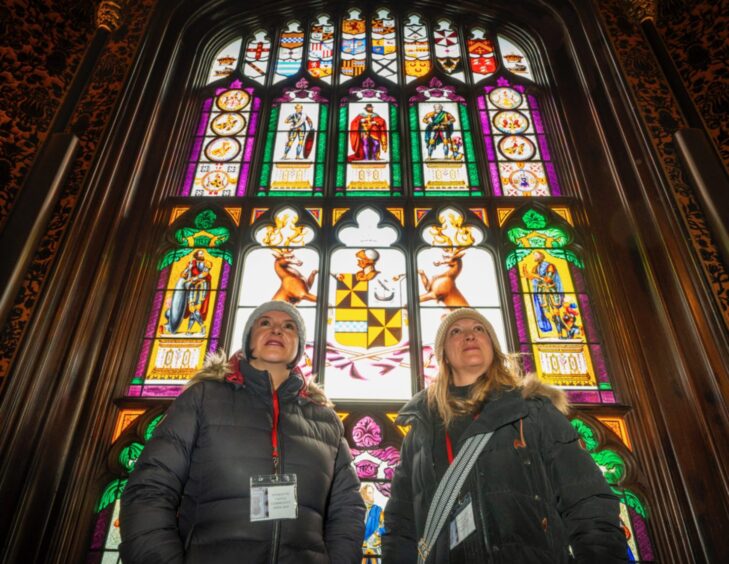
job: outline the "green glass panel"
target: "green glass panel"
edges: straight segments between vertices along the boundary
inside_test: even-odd
[[[338,164],[337,168],[336,181],[336,186],[338,187],[342,187],[344,186],[345,178],[345,165],[343,164]]]
[[[598,384],[598,388],[601,390],[611,390],[612,388],[610,383],[606,382],[602,382]]]
[[[153,419],[148,425],[144,433],[145,442],[150,439],[154,431],[164,416],[163,414]]]
[[[467,170],[469,179],[470,186],[475,186],[479,185],[477,168],[474,162],[469,162],[467,166]]]
[[[261,183],[259,183],[263,186],[268,186],[270,180],[271,168],[271,164],[269,163],[262,164]],[[262,195],[266,192],[261,192]]]
[[[314,182],[316,187],[320,188],[323,184],[324,168],[323,164],[317,164],[315,168],[315,175]]]
[[[464,104],[459,104],[459,111],[462,125],[464,126],[461,128],[465,131],[470,131],[470,121],[467,109]]]
[[[393,164],[392,166],[393,182],[393,186],[398,188],[402,186],[401,164]]]
[[[607,449],[591,453],[593,459],[600,468],[608,483],[612,485],[616,485],[621,481],[625,474],[625,463],[618,454],[611,450]]]
[[[392,157],[394,163],[400,163],[400,146],[401,146],[399,133],[393,132],[391,137],[392,143]]]
[[[546,216],[535,210],[529,210],[522,215],[522,220],[527,228],[532,229],[542,229],[546,227],[548,223]]]
[[[108,484],[104,490],[96,506],[95,511],[97,513],[103,510],[111,504],[121,497],[127,482],[127,479],[116,479]]]
[[[625,489],[620,489],[612,487],[612,491],[620,498],[621,498],[626,505],[636,511],[642,518],[647,519],[647,512],[645,506],[637,496],[632,491]]]
[[[119,461],[122,466],[128,472],[132,471],[143,449],[143,445],[137,442],[134,442],[122,449],[119,455]]]
[[[597,446],[598,442],[594,432],[585,422],[576,418],[570,422],[584,443],[588,452],[592,452]]]

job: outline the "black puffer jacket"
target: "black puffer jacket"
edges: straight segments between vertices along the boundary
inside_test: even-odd
[[[298,518],[287,520],[250,522],[250,476],[273,474],[272,449],[273,395],[268,374],[254,369],[244,360],[232,364],[241,368],[233,374],[222,356],[217,363],[208,365],[198,381],[175,400],[137,462],[121,499],[121,557],[126,564],[177,562],[211,564],[240,563],[353,564],[361,561],[361,547],[364,530],[364,507],[348,446],[343,437],[343,427],[335,411],[316,402],[316,388],[306,386],[296,371],[277,390],[280,407],[279,426],[280,472],[297,474]]]
[[[571,562],[570,547],[576,562],[597,564],[627,561],[627,546],[619,521],[619,506],[600,471],[587,452],[580,447],[576,433],[565,416],[556,409],[549,397],[566,410],[567,404],[561,392],[532,380],[522,388],[506,391],[486,403],[478,417],[463,432],[454,448],[456,454],[465,439],[476,434],[494,432],[463,487],[460,498],[470,495],[477,530],[451,552],[449,548],[448,520],[427,563],[469,562],[557,564]],[[445,434],[441,419],[429,410],[425,393],[421,391],[401,410],[397,424],[413,425],[403,444],[400,463],[392,483],[392,494],[385,511],[386,532],[383,538],[383,564],[407,564],[417,562],[417,541],[422,536],[430,503],[445,468],[438,471],[435,462],[434,444],[439,448],[445,444],[437,434]]]

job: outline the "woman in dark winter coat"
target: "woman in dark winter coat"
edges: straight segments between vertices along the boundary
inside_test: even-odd
[[[567,403],[564,394],[533,379],[523,380],[499,345],[492,326],[479,312],[465,307],[449,314],[442,322],[436,335],[435,350],[440,369],[439,378],[426,390],[417,394],[400,412],[397,424],[412,425],[401,450],[401,461],[392,482],[392,494],[385,511],[385,533],[383,537],[383,564],[416,563],[420,548],[422,563],[565,563],[574,561],[595,564],[627,561],[627,546],[619,521],[619,505],[597,466],[578,442],[578,437],[566,417]],[[423,540],[428,512],[438,484],[468,438],[493,432],[455,498],[453,507],[429,553]]]
[[[243,351],[227,361],[222,353],[209,359],[202,372],[195,376],[187,390],[175,400],[138,460],[121,500],[121,557],[126,564],[174,562],[213,564],[240,563],[303,564],[360,563],[364,523],[364,506],[341,422],[324,395],[313,383],[306,384],[296,367],[305,343],[304,323],[296,308],[283,301],[262,304],[251,314],[243,334]]]

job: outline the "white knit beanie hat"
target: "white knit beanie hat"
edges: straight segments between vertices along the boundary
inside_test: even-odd
[[[298,333],[298,348],[296,356],[290,365],[290,367],[296,366],[300,360],[303,354],[306,341],[305,323],[297,308],[285,301],[274,300],[274,301],[265,302],[253,310],[245,325],[242,338],[242,349],[245,359],[250,360],[251,349],[250,348],[250,335],[255,321],[263,315],[271,311],[278,311],[288,314],[296,324]]]
[[[463,307],[455,310],[451,312],[442,319],[436,334],[434,345],[436,359],[439,365],[443,366],[444,360],[444,344],[448,330],[452,324],[461,319],[466,318],[476,320],[483,324],[491,341],[493,349],[497,353],[502,353],[501,348],[495,331],[492,324],[479,312],[475,309]]]

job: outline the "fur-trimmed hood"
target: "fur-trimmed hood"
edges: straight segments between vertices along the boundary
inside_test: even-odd
[[[540,380],[536,374],[530,373],[525,377],[521,386],[521,394],[524,399],[531,399],[540,396],[549,399],[556,409],[566,416],[570,413],[570,406],[569,401],[564,391],[544,383]]]
[[[236,384],[243,384],[244,378],[239,369],[239,364],[243,356],[241,351],[235,352],[229,359],[223,350],[207,353],[202,369],[187,383],[186,388],[202,381],[216,381],[220,382],[227,381]],[[298,395],[309,399],[314,403],[328,407],[333,407],[333,403],[328,398],[322,389],[311,378],[307,379],[295,368],[294,374],[304,382],[303,386]]]

